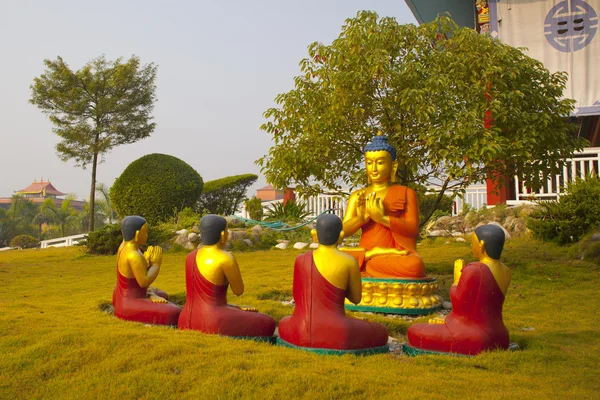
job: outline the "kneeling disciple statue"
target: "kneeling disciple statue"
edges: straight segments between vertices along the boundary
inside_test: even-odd
[[[395,148],[389,143],[386,137],[380,134],[364,147],[366,172],[370,186],[351,193],[343,223],[343,228],[346,236],[351,236],[360,229],[362,234],[357,248],[340,248],[356,258],[360,266],[363,279],[363,301],[357,306],[348,304],[347,309],[400,314],[428,314],[441,307],[442,298],[437,294],[438,286],[434,278],[425,276],[425,265],[417,250],[417,240],[419,233],[419,209],[416,191],[408,187],[395,184],[398,165]]]
[[[234,294],[240,296],[244,291],[244,286],[239,268],[235,257],[221,248],[227,242],[228,234],[227,221],[223,217],[215,215],[205,215],[200,222],[200,231],[203,247],[189,254],[186,261],[186,303],[180,316],[178,325],[179,329],[186,329],[197,330],[205,333],[236,337],[251,338],[269,341],[275,330],[275,323],[272,317],[265,314],[245,310],[227,303],[227,290],[230,285]]]
[[[168,302],[168,296],[165,292],[149,287],[159,275],[162,258],[162,248],[149,246],[145,253],[141,252],[140,247],[146,244],[148,236],[148,224],[144,218],[137,216],[126,216],[121,223],[121,228],[123,236],[123,242],[120,246],[117,255],[117,284],[113,293],[114,315],[121,319],[159,325],[177,325],[181,308],[172,303]]]
[[[278,344],[326,354],[342,354],[346,353],[365,354],[388,352],[388,332],[386,327],[379,324],[345,316],[344,303],[345,297],[354,303],[359,303],[361,299],[361,278],[358,264],[354,258],[338,250],[337,245],[343,239],[342,222],[336,215],[324,214],[317,219],[316,230],[312,230],[313,239],[319,243],[319,247],[314,251],[306,252],[296,258],[294,270],[293,289],[295,308],[292,315],[280,320]]]
[[[472,238],[472,251],[479,261],[464,265],[464,260],[456,260],[454,270],[454,284],[450,290],[453,311],[444,319],[432,319],[429,324],[416,324],[408,328],[408,344],[404,344],[404,353],[411,355],[430,353],[454,353],[468,355],[475,355],[486,350],[507,349],[509,345],[509,333],[503,322],[502,311],[505,296],[511,280],[511,270],[499,261],[505,239],[504,231],[496,225],[487,225],[476,228]]]

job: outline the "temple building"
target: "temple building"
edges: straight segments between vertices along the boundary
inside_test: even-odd
[[[36,204],[42,204],[46,199],[51,198],[57,207],[61,207],[64,199],[62,197],[67,194],[56,189],[49,180],[45,181],[42,178],[39,182],[35,181],[27,187],[21,190],[15,191],[14,195],[19,195]],[[9,209],[12,202],[12,197],[0,197],[0,208]],[[70,204],[75,210],[82,210],[84,202],[79,200],[72,200]]]
[[[511,46],[524,49],[523,53],[541,62],[552,73],[564,71],[569,74],[564,96],[576,100],[575,108],[570,117],[578,128],[576,135],[590,141],[590,147],[568,159],[563,174],[548,178],[547,184],[537,193],[531,193],[516,176],[512,185],[508,185],[497,192],[493,182],[488,182],[487,205],[518,203],[532,196],[549,200],[558,198],[564,185],[578,176],[582,177],[591,172],[599,173],[600,167],[600,75],[596,72],[600,61],[600,41],[599,24],[600,0],[405,0],[418,23],[430,22],[442,13],[448,13],[459,26],[471,28]]]

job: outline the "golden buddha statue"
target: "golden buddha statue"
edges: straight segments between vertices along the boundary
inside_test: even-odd
[[[123,241],[119,248],[117,255],[117,284],[113,293],[114,314],[120,319],[160,325],[177,325],[181,308],[168,301],[168,295],[163,291],[150,287],[159,274],[162,261],[162,248],[149,246],[143,254],[140,248],[145,245],[148,237],[148,225],[145,219],[139,216],[126,216],[121,223],[121,228],[123,236]]]
[[[352,193],[349,199],[346,213],[343,220],[343,229],[347,237],[362,229],[361,237],[358,248],[344,248],[343,250],[357,257],[363,277],[384,278],[421,278],[425,276],[425,267],[423,261],[415,249],[419,230],[419,212],[416,192],[406,186],[394,185],[398,164],[394,147],[389,144],[386,136],[378,135],[365,148],[365,163],[370,186]]]

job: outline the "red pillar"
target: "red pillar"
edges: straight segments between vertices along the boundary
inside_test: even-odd
[[[286,205],[288,201],[292,201],[294,202],[296,198],[295,195],[294,189],[292,188],[286,188],[285,187],[284,192],[283,204]]]
[[[499,204],[505,204],[509,198],[509,190],[508,183],[506,180],[504,186],[498,187],[497,182],[492,179],[486,179],[487,193],[487,205],[491,206]]]

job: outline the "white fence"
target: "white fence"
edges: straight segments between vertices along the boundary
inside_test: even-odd
[[[65,237],[46,240],[40,242],[40,248],[57,247],[68,247],[78,243],[83,239],[87,238],[87,234],[81,234]]]
[[[476,184],[468,187],[465,192],[462,196],[458,196],[458,195],[454,198],[454,202],[452,210],[452,214],[455,216],[459,214],[463,211],[464,205],[467,204],[474,210],[478,210],[487,204],[487,188],[485,184]]]
[[[535,200],[558,200],[564,191],[565,186],[579,177],[585,179],[588,174],[597,174],[600,170],[600,147],[589,147],[580,152],[575,153],[573,157],[566,160],[566,164],[563,168],[562,173],[552,176],[547,176],[542,187],[539,191],[534,192],[528,188],[526,183],[515,177],[515,187],[516,199],[507,203],[513,205],[520,204]]]

